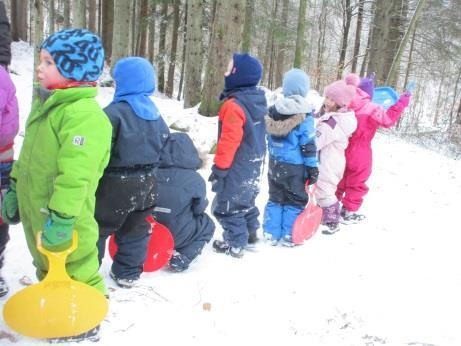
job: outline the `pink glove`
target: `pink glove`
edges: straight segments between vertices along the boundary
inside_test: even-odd
[[[399,102],[402,106],[407,107],[408,107],[410,101],[411,95],[411,93],[409,92],[404,92],[400,97]]]

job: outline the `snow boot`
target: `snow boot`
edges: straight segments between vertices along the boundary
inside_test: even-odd
[[[76,336],[53,338],[47,339],[48,342],[53,344],[60,343],[78,342],[85,341],[97,342],[101,339],[99,334],[100,330],[100,326],[99,325],[94,328],[88,331],[83,333]]]
[[[223,253],[231,255],[232,257],[239,258],[243,257],[244,253],[244,251],[243,247],[234,247],[230,246],[227,242],[219,240],[215,240],[213,243],[213,249],[218,253]]]
[[[112,270],[111,270],[109,275],[115,282],[119,287],[123,288],[127,288],[127,289],[131,288],[135,286],[139,279],[128,279],[116,277]]]
[[[354,212],[349,211],[343,207],[341,210],[340,215],[340,222],[343,224],[354,224],[358,223],[362,221],[366,218],[365,215]]]
[[[6,282],[0,273],[0,297],[2,297],[6,295],[9,291],[9,288]]]
[[[327,235],[331,235],[339,231],[340,230],[339,225],[339,223],[327,223],[322,226],[324,226],[324,230],[323,228],[322,233]]]
[[[176,272],[180,272],[184,271],[189,268],[189,265],[191,262],[188,257],[178,252],[175,252],[171,258],[169,262],[169,266],[172,271]]]
[[[294,247],[295,245],[292,241],[292,240],[291,236],[287,236],[289,235],[285,236],[280,240],[281,245],[285,246],[286,247]]]
[[[279,240],[275,239],[271,233],[264,233],[264,240],[272,246],[277,246]]]

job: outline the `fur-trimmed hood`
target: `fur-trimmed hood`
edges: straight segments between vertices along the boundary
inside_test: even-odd
[[[279,137],[284,137],[288,135],[292,130],[303,122],[306,118],[306,114],[295,114],[283,120],[275,120],[271,117],[267,115],[265,116],[266,130],[269,134]]]

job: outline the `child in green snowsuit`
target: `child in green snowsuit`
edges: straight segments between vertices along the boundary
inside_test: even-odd
[[[11,175],[11,185],[4,198],[2,209],[2,219],[10,224],[22,222],[27,242],[39,280],[43,279],[48,270],[48,260],[36,249],[36,234],[42,230],[42,245],[50,251],[62,251],[70,246],[74,228],[78,234],[78,247],[67,259],[66,270],[73,279],[91,285],[106,295],[106,289],[102,277],[98,272],[98,251],[96,245],[98,238],[98,227],[94,217],[96,187],[109,160],[112,130],[111,124],[95,99],[97,93],[96,82],[103,70],[104,52],[99,37],[84,29],[67,29],[50,35],[41,45],[40,62],[37,68],[37,76],[41,86],[33,103],[30,115],[27,120],[25,136],[19,159],[14,163]]]

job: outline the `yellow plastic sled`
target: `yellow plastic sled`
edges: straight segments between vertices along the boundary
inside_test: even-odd
[[[36,338],[53,338],[73,336],[83,333],[99,325],[107,313],[108,309],[108,302],[104,295],[95,288],[83,283],[72,280],[66,272],[65,265],[67,256],[77,248],[78,244],[77,231],[73,232],[73,242],[71,247],[61,252],[52,252],[43,248],[41,242],[41,231],[37,235],[37,249],[49,259],[49,271],[45,278],[40,282],[23,289],[10,298],[4,305],[3,316],[6,323],[14,330],[23,335]]]

